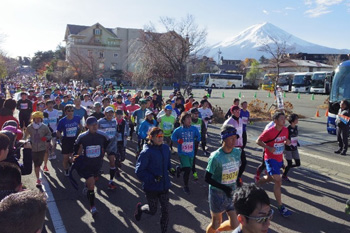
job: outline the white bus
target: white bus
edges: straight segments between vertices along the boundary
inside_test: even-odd
[[[332,72],[330,71],[316,71],[318,72],[314,72],[311,79],[311,85],[310,92],[313,93],[320,93],[329,94],[331,87]]]
[[[292,92],[308,93],[310,92],[311,84],[311,78],[313,73],[311,72],[301,72],[299,73],[295,73],[294,76],[292,84]]]
[[[210,73],[205,81],[205,87],[218,88],[233,88],[231,89],[238,88],[243,88],[243,75],[235,74],[211,74]]]
[[[294,77],[295,72],[286,72],[284,73],[280,73],[279,76],[277,83],[277,84],[282,90],[283,91],[291,91],[292,82]]]
[[[192,74],[190,84],[193,87],[205,87],[205,82],[208,77],[209,77],[209,73],[194,73],[196,74]]]

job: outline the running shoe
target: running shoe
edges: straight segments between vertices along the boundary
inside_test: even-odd
[[[91,207],[90,211],[93,216],[95,216],[98,212],[98,211],[94,205],[93,207]]]
[[[336,151],[334,151],[334,153],[339,154],[343,151],[342,150],[341,148]]]
[[[292,212],[289,210],[283,205],[282,206],[278,208],[278,209],[280,213],[283,217],[288,217],[292,215]]]
[[[176,166],[176,174],[177,178],[179,178],[181,173],[181,169],[180,166]]]
[[[69,175],[69,170],[68,169],[64,171],[64,174],[67,178]]]
[[[345,211],[346,214],[350,214],[350,200],[347,200],[346,204]]]
[[[183,190],[186,194],[190,195],[190,192],[189,187],[184,187]]]
[[[41,186],[42,184],[41,180],[39,179],[37,179],[36,186]]]
[[[134,214],[134,218],[138,221],[142,220],[141,219],[142,213],[141,207],[142,205],[140,201],[139,203],[137,203]]]
[[[43,171],[45,172],[49,172],[48,168],[46,167],[48,166],[44,166]]]
[[[197,172],[194,172],[193,174],[194,180],[198,181],[196,180],[198,180],[198,176]]]
[[[289,176],[282,175],[282,180],[287,182],[292,183],[292,181],[287,177]]]
[[[243,183],[242,178],[238,178],[236,182],[237,186],[238,187],[242,187]]]
[[[346,155],[346,151],[345,150],[340,153],[340,154],[345,156]]]
[[[116,183],[112,181],[113,182],[109,182],[108,187],[109,190],[115,190],[117,187]]]

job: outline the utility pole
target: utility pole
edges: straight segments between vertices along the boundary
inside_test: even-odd
[[[222,52],[221,52],[219,47],[218,54],[218,63],[217,63],[219,66],[221,57]]]

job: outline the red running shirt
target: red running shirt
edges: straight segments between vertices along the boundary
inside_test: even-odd
[[[287,128],[283,127],[281,132],[275,140],[267,143],[265,144],[270,147],[274,147],[276,149],[274,153],[270,152],[266,147],[264,150],[264,160],[270,159],[274,159],[279,162],[283,162],[283,154],[285,146],[284,142],[288,139],[289,133]],[[259,136],[259,140],[266,142],[271,140],[275,138],[279,132],[276,128],[277,127],[273,127],[267,130],[266,130]]]

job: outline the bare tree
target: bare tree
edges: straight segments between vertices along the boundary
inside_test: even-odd
[[[328,62],[327,60],[327,64],[332,66],[334,71],[341,62],[342,62],[341,55],[329,55],[327,58]]]
[[[133,78],[138,80],[143,79],[146,83],[150,80],[156,80],[162,84],[165,80],[163,79],[173,79],[180,83],[184,81],[189,75],[187,71],[187,66],[189,62],[189,57],[195,55],[204,48],[207,33],[205,29],[199,29],[193,16],[189,15],[179,21],[171,18],[165,17],[160,18],[160,22],[166,32],[162,33],[157,32],[154,25],[151,22],[141,33],[140,37],[133,45],[128,56],[135,62],[135,70]]]
[[[265,41],[261,47],[257,50],[266,53],[272,57],[273,58],[269,59],[269,63],[273,64],[276,68],[277,71],[275,83],[276,88],[279,77],[279,73],[281,63],[283,63],[289,61],[287,54],[293,51],[295,47],[288,45],[287,41],[288,42],[289,38],[281,40],[279,40],[275,38],[269,36],[269,40]]]

